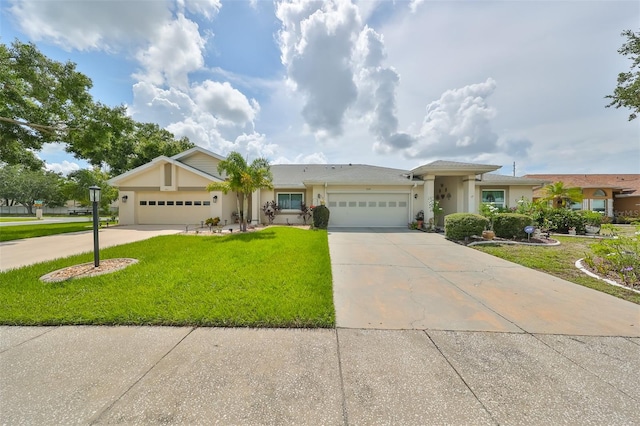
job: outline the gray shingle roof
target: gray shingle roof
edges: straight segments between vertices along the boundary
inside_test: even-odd
[[[541,179],[528,178],[524,177],[517,177],[506,175],[502,175],[490,173],[485,173],[487,174],[482,175],[482,180],[475,183],[480,186],[489,184],[498,185],[496,184],[513,185],[525,185],[527,186],[532,185],[536,186],[541,185],[547,183]]]
[[[366,184],[411,185],[415,182],[409,179],[410,172],[406,170],[387,168],[376,166],[357,164],[288,164],[284,165],[271,165],[274,187],[304,187],[304,184],[322,184],[326,183],[337,184]]]

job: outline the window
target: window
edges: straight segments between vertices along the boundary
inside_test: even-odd
[[[165,201],[158,201],[158,206],[163,206],[165,205]]]
[[[191,206],[193,204],[192,201],[185,201],[185,206]]]
[[[279,193],[277,202],[281,210],[301,210],[301,205],[303,201],[303,193]]]
[[[384,201],[380,201],[378,204],[379,207],[387,207],[387,203]]]
[[[200,201],[194,201],[194,205],[198,206],[202,205],[202,202]]]
[[[598,189],[594,191],[593,196],[598,197],[606,197],[606,192],[601,189]]]
[[[505,207],[505,190],[482,190],[482,203],[492,204],[497,207]]]
[[[364,201],[359,201],[358,203],[358,207],[366,207],[367,203]]]
[[[167,206],[172,206],[174,205],[174,201],[168,201],[166,202]]]
[[[347,202],[345,201],[339,201],[338,204],[339,207],[345,207],[347,206]]]
[[[146,206],[147,205],[147,201],[140,201],[140,205],[142,206]]]
[[[181,206],[183,205],[183,201],[176,201],[176,206]]]
[[[592,199],[591,202],[591,210],[594,211],[607,214],[606,213],[606,200],[602,199]]]
[[[156,201],[149,201],[148,204],[150,206],[154,206],[156,205]]]
[[[356,201],[349,201],[349,207],[356,207],[357,204]]]
[[[203,205],[206,206],[210,206],[211,202],[209,201],[203,201]]]
[[[397,203],[394,201],[390,201],[388,204],[389,207],[396,207]]]

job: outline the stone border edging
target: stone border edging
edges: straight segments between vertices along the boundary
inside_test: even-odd
[[[478,241],[467,244],[468,247],[476,245],[491,244],[507,244],[516,245],[539,246],[544,247],[547,246],[557,246],[561,244],[560,241],[555,241],[554,243],[546,244],[533,243],[521,242],[505,240],[488,240],[484,241]]]
[[[640,290],[634,289],[630,287],[620,284],[612,280],[605,278],[601,277],[586,269],[582,264],[583,258],[576,260],[575,264],[576,268],[577,268],[589,276],[605,282],[608,284],[625,289],[629,290],[636,293],[640,294]]]

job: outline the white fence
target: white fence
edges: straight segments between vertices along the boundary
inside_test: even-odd
[[[27,210],[24,206],[18,205],[16,206],[0,206],[0,215],[24,215],[28,214]],[[59,207],[51,208],[44,206],[43,209],[43,214],[68,214],[70,209],[71,208],[65,207]],[[33,213],[35,216],[35,206],[33,209]]]

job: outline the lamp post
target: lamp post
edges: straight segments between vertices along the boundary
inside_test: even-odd
[[[94,185],[89,188],[89,194],[91,203],[92,201],[93,211],[93,219],[94,253],[94,267],[99,267],[99,251],[98,228],[99,223],[98,210],[98,204],[100,200],[100,187]]]

